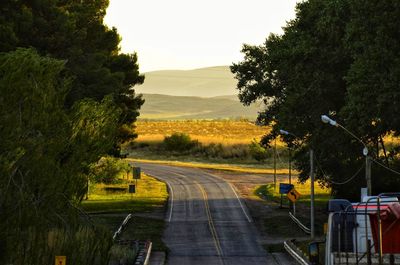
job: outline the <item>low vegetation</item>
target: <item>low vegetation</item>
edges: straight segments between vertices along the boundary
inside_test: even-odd
[[[135,182],[132,179],[132,172],[128,176],[122,170],[118,179],[117,184],[96,183],[91,185],[91,187],[88,200],[82,201],[82,208],[90,214],[93,222],[114,234],[128,213],[135,215],[123,233],[121,239],[151,240],[153,243],[154,250],[165,251],[166,247],[162,241],[162,236],[165,224],[163,219],[168,196],[166,184],[154,178],[142,173],[140,179]],[[111,253],[115,256],[121,255],[129,260],[131,253],[126,254],[123,248],[114,247]],[[136,193],[128,193],[128,184],[136,184]],[[127,163],[119,161],[122,164]]]
[[[264,228],[267,234],[281,237],[290,236],[293,238],[306,236],[293,222],[288,215],[288,209],[290,202],[284,193],[283,197],[279,192],[279,184],[278,182],[275,188],[273,184],[269,184],[260,186],[255,190],[255,194],[264,200],[267,200],[271,207],[273,207],[277,209],[274,214],[264,217]],[[316,221],[315,226],[317,235],[322,235],[323,231],[323,225],[327,219],[326,206],[328,201],[331,197],[331,190],[315,182],[315,213]],[[302,223],[309,227],[310,221],[310,181],[303,183],[293,183],[296,190],[300,193],[300,197],[296,202],[296,217],[302,221]],[[279,209],[281,202],[283,208]]]
[[[262,147],[259,143],[260,138],[268,129],[268,127],[259,127],[247,120],[197,120],[175,121],[159,121],[141,120],[136,123],[139,135],[138,140],[126,147],[127,152],[130,156],[141,159],[164,160],[175,160],[189,162],[193,161],[207,163],[228,163],[232,164],[263,165],[270,169],[273,165],[274,149]],[[277,140],[277,162],[278,168],[285,168],[287,163],[287,151],[281,142]]]
[[[128,183],[135,183],[131,180],[121,179],[121,184],[111,184],[111,185],[100,183],[92,185],[90,191],[88,200],[82,201],[82,208],[89,213],[128,213],[151,212],[158,209],[163,209],[168,197],[166,184],[142,173],[141,178],[137,182],[135,193],[128,193]],[[107,189],[109,188],[118,188],[116,189]]]
[[[264,134],[270,130],[269,127],[263,126],[257,126],[252,122],[248,120],[192,120],[170,121],[144,120],[140,120],[135,123],[138,136],[137,142],[142,143],[161,142],[165,136],[171,135],[174,133],[183,133],[189,135],[193,140],[197,140],[203,144],[208,144],[212,143],[217,144],[231,145],[236,144],[249,144],[254,139],[259,140]]]

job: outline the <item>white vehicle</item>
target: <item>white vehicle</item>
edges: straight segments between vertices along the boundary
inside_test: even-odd
[[[329,213],[325,245],[325,265],[334,265],[343,264],[354,265],[358,264],[363,265],[387,264],[389,265],[400,264],[400,204],[397,198],[400,194],[382,194],[378,196],[365,197],[362,202],[353,204],[346,200],[337,199],[329,201],[328,209]]]

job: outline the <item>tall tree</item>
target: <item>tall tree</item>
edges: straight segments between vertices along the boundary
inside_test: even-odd
[[[0,51],[8,51],[13,50],[17,47],[34,47],[43,55],[47,55],[67,61],[66,66],[66,73],[73,78],[73,84],[67,96],[66,106],[71,107],[73,103],[84,98],[91,98],[99,102],[107,95],[112,94],[114,99],[122,111],[120,118],[120,135],[116,144],[117,145],[124,141],[130,140],[136,136],[133,131],[133,123],[139,114],[138,110],[144,102],[140,95],[136,95],[133,86],[143,83],[144,76],[140,75],[136,54],[119,54],[119,47],[120,37],[115,28],[110,29],[102,23],[109,3],[109,0],[91,0],[87,1],[65,0],[46,0],[36,1],[20,0],[16,1],[6,0],[0,4],[0,24],[3,30],[0,36]]]
[[[48,255],[56,250],[49,249],[47,238],[49,230],[67,226],[72,228],[77,220],[72,217],[74,205],[81,200],[86,191],[87,175],[89,164],[95,162],[111,148],[117,131],[120,112],[109,96],[99,102],[89,99],[79,101],[68,111],[64,109],[65,98],[72,81],[63,74],[65,62],[48,57],[41,57],[32,49],[18,49],[14,52],[0,53],[0,136],[1,140],[0,145],[0,210],[0,262],[19,264],[49,264]],[[98,247],[94,244],[90,249]],[[83,262],[74,264],[88,264]],[[4,254],[6,261],[2,260]]]
[[[369,54],[365,52],[371,46],[368,31],[374,39],[374,28],[368,23],[374,23],[386,33],[372,50],[377,52],[381,44],[391,36],[397,36],[395,28],[396,9],[387,6],[389,1],[377,2],[341,0],[337,1],[309,0],[298,4],[296,10],[296,18],[288,23],[282,36],[270,35],[262,46],[244,45],[242,51],[245,55],[244,60],[230,67],[238,80],[239,97],[244,104],[249,104],[258,99],[263,99],[267,110],[258,116],[259,123],[272,124],[274,130],[262,140],[266,144],[277,135],[280,129],[288,130],[296,136],[291,135],[283,137],[289,146],[295,149],[296,166],[301,170],[301,180],[308,179],[309,168],[306,153],[310,147],[314,149],[317,157],[317,176],[320,181],[332,187],[337,196],[351,197],[359,193],[359,186],[365,186],[365,179],[362,173],[358,173],[352,183],[345,185],[337,184],[347,179],[362,166],[364,159],[361,151],[362,145],[344,132],[322,124],[320,118],[321,114],[329,114],[361,136],[364,141],[374,146],[373,137],[382,136],[388,131],[374,132],[383,119],[386,125],[394,120],[393,115],[379,115],[382,111],[375,108],[375,98],[384,98],[386,103],[391,98],[396,97],[394,82],[391,82],[393,89],[383,88],[373,91],[365,85],[366,80],[373,80],[375,86],[380,86],[382,80],[392,80],[383,69],[378,69],[381,64],[376,64],[376,60],[368,61],[375,56],[378,60],[378,54]],[[382,5],[381,10],[392,10],[386,24],[378,19],[377,5]],[[393,40],[387,50],[387,57],[397,55],[397,43]],[[398,55],[388,59],[390,65],[394,64]],[[376,68],[370,68],[363,60],[372,63]],[[360,131],[360,121],[368,125]],[[374,78],[378,72],[380,79]],[[384,189],[380,186],[375,192]],[[376,13],[370,17],[368,12]],[[361,94],[360,87],[365,89]]]

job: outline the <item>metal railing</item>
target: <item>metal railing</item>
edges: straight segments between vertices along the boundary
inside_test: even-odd
[[[307,234],[311,234],[311,232],[310,228],[308,228],[303,224],[302,224],[300,220],[295,217],[291,212],[289,212],[289,216],[294,222],[294,223],[298,225],[301,230],[302,230]]]
[[[288,254],[292,256],[296,261],[297,262],[302,265],[310,265],[306,258],[304,258],[300,251],[297,248],[291,241],[284,241],[284,247]]]

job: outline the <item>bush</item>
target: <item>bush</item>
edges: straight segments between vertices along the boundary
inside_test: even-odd
[[[182,133],[174,133],[170,136],[166,136],[163,141],[166,150],[171,151],[187,151],[193,148],[197,145],[198,145],[198,141],[196,140],[191,140],[190,136],[186,134]]]
[[[267,150],[263,147],[255,140],[253,140],[251,144],[249,146],[250,155],[256,160],[259,161],[263,161],[268,157]]]
[[[131,170],[131,168],[129,164],[123,160],[113,157],[103,157],[91,168],[92,174],[92,179],[97,183],[113,184],[118,182],[118,179],[121,174]]]

